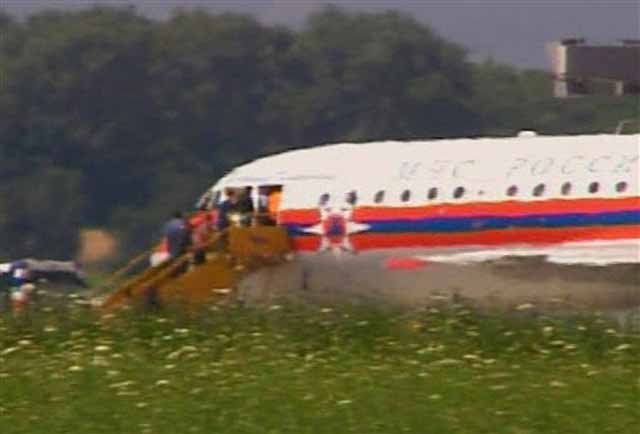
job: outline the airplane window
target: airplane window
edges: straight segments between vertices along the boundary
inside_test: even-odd
[[[598,192],[599,190],[599,183],[597,182],[592,182],[589,186],[588,191],[589,189],[589,193],[594,194]]]
[[[350,205],[355,206],[357,202],[357,194],[355,190],[351,190],[353,191],[348,192],[345,197],[345,202],[349,204]]]
[[[407,202],[410,200],[411,194],[410,190],[404,190],[401,195],[401,201],[403,202]]]
[[[374,202],[376,203],[380,203],[384,201],[385,191],[383,190],[379,190],[374,196]]]
[[[570,194],[572,190],[572,184],[569,182],[565,182],[561,187],[561,194],[565,196]]]
[[[507,190],[506,194],[511,197],[516,196],[518,192],[518,187],[515,185],[511,185]]]
[[[325,206],[329,202],[330,196],[328,193],[325,193],[320,196],[319,203],[320,206]]]
[[[615,188],[617,193],[623,193],[627,191],[628,186],[627,182],[623,181],[617,183]]]
[[[437,198],[438,194],[438,189],[434,187],[433,187],[429,189],[428,194],[428,199],[431,200]]]
[[[464,187],[460,186],[454,190],[453,197],[456,199],[462,198],[465,192],[465,191]]]
[[[539,184],[534,188],[533,192],[533,196],[538,197],[542,196],[544,194],[545,190],[545,184]]]

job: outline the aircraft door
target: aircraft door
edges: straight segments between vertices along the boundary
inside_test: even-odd
[[[258,187],[257,209],[259,218],[260,224],[271,225],[277,225],[282,203],[282,195],[283,185],[264,185]]]

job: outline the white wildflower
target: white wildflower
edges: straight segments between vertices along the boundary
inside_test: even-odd
[[[0,356],[5,356],[10,354],[19,350],[19,348],[17,347],[10,347],[0,352]]]

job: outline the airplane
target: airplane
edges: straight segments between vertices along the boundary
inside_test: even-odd
[[[640,263],[640,201],[639,162],[640,134],[542,135],[526,130],[513,137],[467,138],[330,144],[280,153],[237,166],[208,189],[197,206],[213,209],[223,200],[227,188],[250,189],[257,205],[261,189],[282,193],[275,223],[286,228],[300,263],[301,287],[325,291],[335,287],[357,288],[358,293],[379,294],[410,292],[441,286],[456,287],[464,292],[474,278],[487,282],[484,297],[491,292],[489,285],[507,293],[515,281],[509,277],[501,285],[477,272],[477,264],[533,258],[539,261],[529,268],[529,284],[525,291],[533,291],[537,280],[546,278],[538,273],[558,273],[542,265],[599,267]],[[555,287],[566,285],[565,296],[575,282],[561,276]],[[625,282],[627,290],[636,300],[637,281]],[[593,272],[576,280],[592,281]]]

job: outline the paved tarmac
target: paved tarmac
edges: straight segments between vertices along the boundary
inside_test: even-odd
[[[480,309],[499,310],[530,310],[544,312],[607,312],[621,314],[640,310],[640,264],[624,264],[604,266],[560,265],[545,262],[543,257],[523,258],[504,258],[489,262],[465,264],[431,263],[416,269],[387,270],[382,266],[384,256],[368,255],[339,258],[330,255],[301,258],[285,264],[260,270],[247,277],[240,285],[239,298],[248,303],[267,303],[282,298],[323,303],[362,302],[380,303],[410,308],[416,308],[445,303],[465,303]]]

